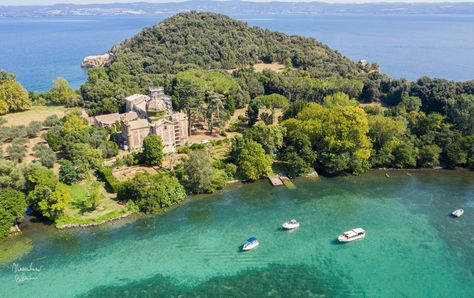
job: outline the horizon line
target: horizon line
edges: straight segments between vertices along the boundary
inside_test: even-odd
[[[466,0],[454,1],[423,0],[419,2],[415,2],[407,0],[387,1],[375,1],[373,2],[369,0],[356,0],[356,2],[334,2],[330,1],[296,0],[293,1],[289,0],[220,0],[164,0],[166,1],[154,2],[143,1],[125,2],[115,2],[103,3],[105,2],[87,3],[61,2],[46,4],[0,4],[0,7],[11,7],[34,6],[38,6],[45,7],[49,6],[66,5],[86,6],[87,5],[107,5],[140,4],[150,4],[155,5],[176,3],[197,2],[195,3],[204,2],[231,2],[264,3],[270,4],[273,3],[302,3],[309,4],[314,3],[336,5],[362,5],[371,4],[376,5],[380,4],[389,5],[398,5],[403,4],[407,5],[422,4],[446,4],[450,5],[457,4],[470,4],[474,5],[474,2]],[[344,0],[347,1],[351,0]]]

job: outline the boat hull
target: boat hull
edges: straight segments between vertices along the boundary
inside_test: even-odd
[[[247,251],[257,248],[259,244],[257,241],[256,243],[248,244],[243,245],[242,250],[243,251]]]
[[[453,212],[450,214],[454,217],[459,217],[463,215],[464,211],[465,210],[457,210]]]
[[[294,224],[284,223],[282,226],[283,229],[287,230],[291,230],[299,228],[300,224],[299,226],[299,222],[298,224]]]
[[[365,236],[365,234],[361,235],[359,235],[349,238],[347,238],[347,237],[343,235],[339,235],[338,237],[338,241],[341,242],[345,243],[347,242],[351,242],[357,240],[363,239]]]

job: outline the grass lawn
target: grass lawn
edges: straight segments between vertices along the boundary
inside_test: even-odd
[[[20,112],[10,113],[0,117],[4,119],[8,122],[4,125],[27,125],[33,121],[44,121],[48,117],[52,115],[57,115],[60,117],[64,116],[65,112],[68,108],[61,106],[34,106],[29,110]]]
[[[117,201],[109,197],[104,190],[105,196],[95,210],[91,211],[85,211],[77,206],[77,202],[81,201],[87,196],[90,185],[90,182],[82,184],[74,184],[70,186],[71,200],[62,217],[55,222],[59,226],[67,224],[86,224],[100,222],[118,217],[130,211],[127,207],[117,204]]]

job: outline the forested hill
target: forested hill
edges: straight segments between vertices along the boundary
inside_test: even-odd
[[[355,63],[337,52],[311,38],[293,36],[249,26],[245,23],[220,14],[199,12],[189,12],[178,14],[163,21],[159,24],[151,28],[147,28],[134,37],[114,47],[112,51],[115,55],[116,61],[123,62],[134,76],[143,73],[157,74],[166,73],[176,73],[181,70],[191,67],[196,67],[210,69],[227,69],[245,65],[251,65],[260,61],[265,62],[288,62],[290,58],[293,67],[305,69],[311,71],[313,77],[332,77],[336,76],[349,77],[356,76],[362,72]]]

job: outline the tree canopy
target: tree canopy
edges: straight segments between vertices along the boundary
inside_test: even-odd
[[[15,80],[15,76],[6,72],[2,70],[0,77],[0,115],[5,114],[11,111],[20,111],[25,110],[30,108],[32,103],[28,93],[23,87],[20,83]]]

